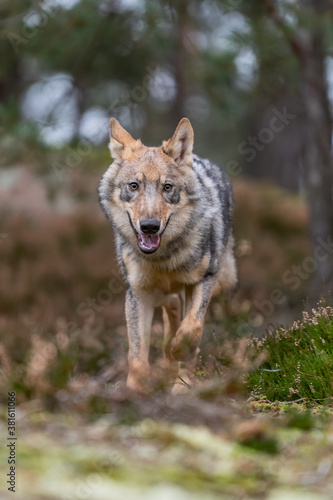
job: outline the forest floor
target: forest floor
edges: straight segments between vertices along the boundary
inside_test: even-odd
[[[33,400],[19,408],[17,424],[17,477],[15,498],[26,500],[92,499],[97,500],[140,499],[163,500],[211,499],[246,500],[258,499],[277,500],[330,500],[333,496],[333,417],[331,409],[315,408],[307,411],[304,406],[256,402],[248,404],[227,400],[219,403],[199,400],[192,396],[160,397],[137,401],[118,401],[116,411],[111,403],[109,409],[90,421],[82,414],[73,411],[47,412],[40,401]],[[13,494],[7,490],[2,471],[0,483],[0,499],[10,499]],[[1,446],[1,463],[6,463],[7,452]],[[6,435],[5,422],[1,418],[1,436]]]

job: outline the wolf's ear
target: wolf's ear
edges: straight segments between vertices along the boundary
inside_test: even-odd
[[[177,164],[187,165],[191,166],[193,162],[193,156],[192,152],[193,148],[194,133],[190,121],[186,118],[182,118],[179,123],[174,134],[171,139],[163,142],[162,147],[163,152],[174,159]]]
[[[115,118],[110,118],[110,140],[109,147],[111,154],[112,158],[117,159],[121,159],[124,149],[134,143],[136,141],[132,137],[120,124]]]

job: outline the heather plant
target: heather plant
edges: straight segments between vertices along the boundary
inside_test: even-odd
[[[280,326],[274,331],[269,331],[263,339],[256,338],[250,339],[250,343],[259,353],[266,351],[267,359],[261,367],[250,374],[248,380],[248,386],[254,396],[264,397],[272,401],[289,401],[303,399],[309,401],[333,401],[333,308],[322,302],[310,313],[305,311],[301,320],[295,321],[291,327]]]

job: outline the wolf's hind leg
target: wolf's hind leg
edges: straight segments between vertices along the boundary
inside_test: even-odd
[[[183,320],[186,314],[186,291],[184,288],[179,294],[180,303],[181,307],[181,320]]]
[[[165,300],[163,302],[163,312],[164,334],[164,338],[163,347],[164,357],[170,361],[174,361],[174,360],[171,354],[171,343],[179,327],[181,319],[181,301],[178,294],[171,294],[166,296]]]

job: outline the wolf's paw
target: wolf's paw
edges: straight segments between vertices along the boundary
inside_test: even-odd
[[[159,391],[164,390],[170,386],[177,376],[178,370],[178,364],[175,360],[171,361],[165,359],[158,362],[147,371],[141,372],[135,371],[129,372],[126,385],[128,389],[143,396],[151,395]]]
[[[192,339],[186,336],[181,339],[174,338],[172,342],[171,353],[173,358],[178,361],[189,361],[195,358],[196,353],[197,345],[193,345]]]
[[[130,375],[129,375],[126,382],[126,387],[132,391],[142,395],[145,395],[149,394],[149,386],[147,382],[142,380],[142,378],[138,378],[134,376]]]
[[[130,363],[130,367],[128,375],[126,384],[127,388],[137,393],[144,395],[149,394],[151,387],[151,367],[148,365],[139,361],[135,361]]]
[[[197,350],[199,346],[201,340],[202,332],[202,328],[200,324],[196,324],[188,325],[186,323],[181,325],[171,343],[171,354],[174,359],[178,361],[189,361],[193,360],[196,356]]]

